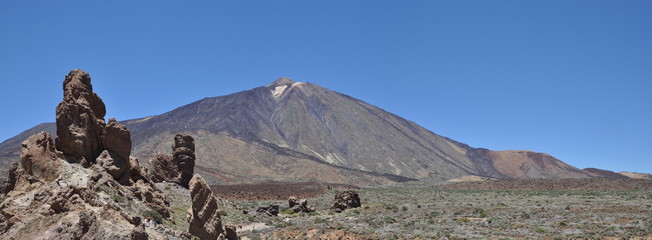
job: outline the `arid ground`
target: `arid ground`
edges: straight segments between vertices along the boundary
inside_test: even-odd
[[[652,180],[625,180],[581,179],[572,180],[487,181],[480,183],[459,183],[423,182],[358,189],[363,207],[338,213],[329,210],[336,191],[342,190],[346,186],[301,186],[308,183],[290,185],[298,196],[308,196],[309,206],[316,208],[317,212],[296,214],[287,211],[288,204],[286,199],[272,199],[286,197],[290,188],[279,191],[268,191],[277,184],[264,184],[257,188],[252,186],[241,188],[237,194],[225,187],[221,192],[218,186],[213,186],[216,195],[226,198],[221,204],[224,221],[239,226],[239,234],[247,239],[315,239],[319,237],[361,239],[585,239],[652,239]],[[256,212],[257,207],[278,204],[282,210],[278,217]],[[242,196],[252,196],[256,199],[268,200],[246,200]]]

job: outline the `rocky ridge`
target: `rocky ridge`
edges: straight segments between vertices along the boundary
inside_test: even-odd
[[[191,235],[200,235],[197,229],[171,230],[160,226],[161,221],[173,222],[187,220],[173,218],[169,201],[163,191],[156,186],[149,176],[147,168],[141,167],[137,158],[131,156],[131,135],[128,129],[113,118],[106,124],[103,118],[106,112],[104,103],[92,90],[90,75],[80,70],[72,70],[64,80],[64,99],[56,109],[57,138],[54,142],[48,132],[41,132],[31,136],[21,144],[20,163],[11,165],[0,183],[0,239],[189,239]],[[175,166],[179,169],[180,184],[187,184],[194,165],[194,140],[185,134],[175,139],[174,151]],[[238,239],[233,230],[225,230],[227,239]],[[193,204],[192,209],[211,209],[206,206]],[[221,225],[220,218],[211,220],[211,224]],[[150,216],[157,219],[155,225],[151,225]],[[196,204],[209,204],[200,201]]]

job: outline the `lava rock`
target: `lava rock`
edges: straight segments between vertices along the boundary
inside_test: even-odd
[[[193,177],[196,156],[195,155],[195,144],[192,136],[184,134],[177,134],[174,139],[174,143],[172,147],[173,152],[172,156],[164,154],[157,154],[149,160],[151,169],[151,179],[156,182],[160,182],[165,181],[174,182],[184,187],[188,188],[190,180]]]
[[[223,228],[221,218],[218,207],[216,198],[214,196],[209,186],[200,175],[194,175],[189,184],[192,203],[192,207],[189,210],[189,220],[190,224],[189,229],[190,234],[201,239],[217,239],[220,235],[224,235],[225,231]]]
[[[278,216],[279,212],[279,205],[272,204],[266,207],[258,207],[257,212],[264,213],[268,215],[269,216]]]
[[[57,106],[56,111],[57,138],[55,142],[57,150],[61,151],[69,162],[93,162],[100,154],[104,150],[103,145],[103,141],[105,124],[104,117],[106,113],[106,109],[104,104],[101,99],[93,92],[90,75],[82,70],[77,69],[71,71],[65,78],[63,85],[64,95],[63,101]]]
[[[350,190],[349,190],[341,192],[337,192],[335,198],[334,203],[332,209],[337,212],[340,212],[347,209],[352,208],[357,208],[361,206],[361,204],[359,196],[357,192],[358,191]]]
[[[292,196],[288,199],[289,209],[291,209],[296,213],[303,212],[307,213],[316,211],[314,209],[309,207],[307,199],[299,199],[293,196]]]
[[[54,147],[51,136],[46,132],[41,132],[31,136],[22,143],[21,156],[21,166],[25,171],[26,173],[44,181],[54,181],[59,175],[59,169],[58,154]]]

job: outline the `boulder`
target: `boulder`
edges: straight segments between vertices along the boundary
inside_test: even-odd
[[[160,182],[164,181],[173,182],[185,187],[188,188],[190,180],[193,176],[195,163],[195,145],[192,136],[185,134],[177,134],[174,139],[174,143],[172,147],[173,152],[172,156],[164,154],[157,154],[149,160],[151,169],[151,179],[156,182]]]
[[[129,169],[130,171],[129,162],[129,158],[124,159],[112,151],[104,150],[96,160],[96,163],[105,170],[117,181],[123,184],[128,184],[129,178]]]
[[[299,199],[293,196],[292,196],[288,199],[289,209],[290,209],[294,211],[296,213],[303,212],[307,213],[316,211],[314,209],[309,207],[307,199]]]
[[[104,150],[103,145],[103,140],[105,128],[105,124],[104,117],[106,113],[105,105],[102,101],[92,90],[91,79],[88,73],[78,69],[71,71],[65,78],[63,85],[64,95],[64,100],[56,107],[56,116],[57,138],[55,142],[57,150],[61,151],[69,162],[93,162],[100,154]]]
[[[148,240],[149,238],[149,237],[145,229],[145,226],[142,224],[138,224],[140,225],[135,226],[131,233],[130,232],[129,239],[132,240]]]
[[[257,212],[264,213],[268,215],[269,216],[278,216],[279,212],[279,205],[271,204],[271,205],[264,207],[259,207],[257,208]]]
[[[332,209],[337,212],[340,212],[347,209],[352,208],[357,208],[361,206],[361,204],[359,196],[357,192],[358,191],[350,190],[349,190],[341,192],[337,192],[335,198],[334,203]]]
[[[58,154],[54,147],[51,136],[46,132],[41,132],[31,136],[23,142],[20,156],[21,160],[21,166],[27,174],[29,174],[43,181],[54,181],[59,175],[59,169]]]
[[[226,231],[223,227],[218,207],[217,200],[213,195],[209,186],[200,175],[194,175],[189,183],[192,205],[188,212],[189,212],[189,220],[190,224],[189,229],[190,234],[201,239],[208,239],[212,240],[224,235]]]
[[[226,239],[231,240],[235,240],[239,239],[238,235],[237,237],[236,226],[230,225],[225,225],[225,231],[224,235]]]
[[[103,140],[104,149],[105,149],[114,153],[122,160],[128,164],[129,158],[131,152],[132,146],[131,135],[126,126],[123,125],[117,122],[116,118],[110,118],[108,123],[105,128],[105,134]]]

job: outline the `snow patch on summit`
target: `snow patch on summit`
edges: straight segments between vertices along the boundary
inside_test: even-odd
[[[281,96],[287,87],[287,85],[279,85],[281,86],[276,86],[272,91],[273,96],[277,99]]]

